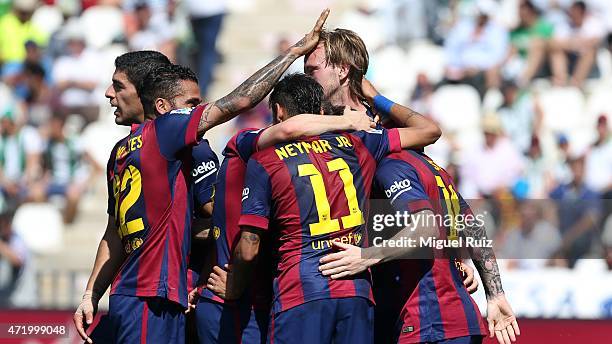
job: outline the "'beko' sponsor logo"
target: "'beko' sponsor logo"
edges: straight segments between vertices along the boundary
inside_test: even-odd
[[[195,183],[199,182],[205,178],[211,175],[215,172],[217,171],[216,165],[214,161],[204,161],[197,166],[198,167],[193,168],[192,173],[192,177],[196,178]]]
[[[400,194],[404,192],[412,189],[412,187],[409,179],[403,179],[405,180],[398,181],[394,181],[392,185],[387,189],[385,189],[385,194],[387,198],[391,198],[391,196],[395,194],[395,195],[391,200],[392,203]]]

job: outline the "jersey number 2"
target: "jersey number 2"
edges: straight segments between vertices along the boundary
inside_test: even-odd
[[[142,187],[141,186],[141,176],[140,171],[135,167],[130,164],[119,179],[117,175],[114,183],[115,205],[115,216],[118,220],[119,224],[119,236],[122,238],[127,235],[140,231],[144,229],[144,224],[142,218],[138,218],[128,221],[126,219],[126,215],[129,209],[136,203],[140,196]],[[129,191],[120,203],[120,196],[127,188],[129,184]]]
[[[321,172],[312,164],[303,164],[298,166],[298,173],[300,177],[309,176],[312,185],[319,221],[309,225],[311,235],[322,235],[340,230],[339,219],[332,219],[330,206],[326,190]],[[346,161],[340,157],[331,161],[327,162],[327,167],[330,172],[337,171],[343,183],[345,195],[348,202],[349,215],[341,217],[342,226],[346,229],[361,225],[365,222],[357,200],[356,189],[353,182],[353,176]]]

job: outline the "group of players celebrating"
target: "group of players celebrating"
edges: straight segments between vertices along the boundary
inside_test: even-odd
[[[188,68],[173,64],[162,54],[150,51],[130,52],[116,58],[112,84],[105,92],[115,110],[115,123],[131,127],[130,134],[115,144],[108,162],[108,221],[82,301],[73,317],[79,335],[89,343],[355,343],[479,343],[487,333],[487,327],[469,293],[478,285],[471,269],[460,262],[465,277],[452,257],[400,259],[414,250],[368,246],[366,227],[371,190],[379,190],[395,210],[427,215],[472,213],[446,172],[421,152],[424,146],[434,143],[441,134],[437,125],[422,116],[381,96],[364,77],[368,67],[368,53],[362,40],[352,31],[339,29],[329,32],[322,29],[330,10],[325,10],[310,33],[221,99],[202,105],[196,76]],[[486,292],[488,332],[501,343],[511,343],[520,333],[516,319],[505,298],[495,257],[490,248],[473,248],[470,253]],[[227,121],[259,103],[271,91],[269,102],[275,121],[271,127],[240,130],[225,147],[221,165],[203,136],[207,130]],[[424,236],[447,237],[449,228],[430,223],[414,230],[400,229],[393,238]],[[100,299],[110,285],[109,312],[88,335]],[[291,74],[278,81],[289,66],[300,56],[305,56],[304,74]],[[482,226],[466,227],[459,235],[481,239],[486,235]],[[188,324],[191,316],[197,335],[192,337]]]

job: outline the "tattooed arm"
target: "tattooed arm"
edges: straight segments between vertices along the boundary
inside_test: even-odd
[[[493,249],[490,247],[470,247],[470,255],[483,283],[484,289],[488,300],[504,293],[501,280],[499,269]],[[466,237],[471,237],[477,240],[487,239],[487,235],[484,226],[474,223],[474,226],[466,226],[462,234]]]
[[[198,135],[201,136],[205,132],[211,128],[227,121],[239,114],[251,108],[261,101],[271,90],[282,75],[295,60],[299,57],[306,54],[317,46],[322,28],[330,12],[328,8],[321,13],[312,31],[282,54],[254,74],[229,94],[216,101],[212,102],[208,104],[202,115],[198,128]]]
[[[261,230],[251,227],[243,227],[240,239],[234,251],[231,268],[227,274],[227,282],[225,296],[226,300],[234,300],[240,297],[251,279],[251,275],[255,265],[257,256],[259,252],[260,238]]]
[[[491,339],[495,335],[499,344],[507,344],[516,341],[516,336],[520,334],[520,330],[514,313],[504,294],[499,269],[492,247],[483,247],[479,248],[470,248],[471,257],[482,280],[487,299],[487,320]],[[471,237],[477,240],[486,239],[486,232],[484,226],[474,223],[473,226],[467,226],[462,232],[465,237]]]

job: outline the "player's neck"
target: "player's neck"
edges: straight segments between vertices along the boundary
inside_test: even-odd
[[[358,98],[351,94],[350,89],[348,86],[339,89],[337,93],[334,96],[331,102],[335,105],[342,106],[347,106],[352,109],[357,110],[366,110],[365,106],[358,100]]]

